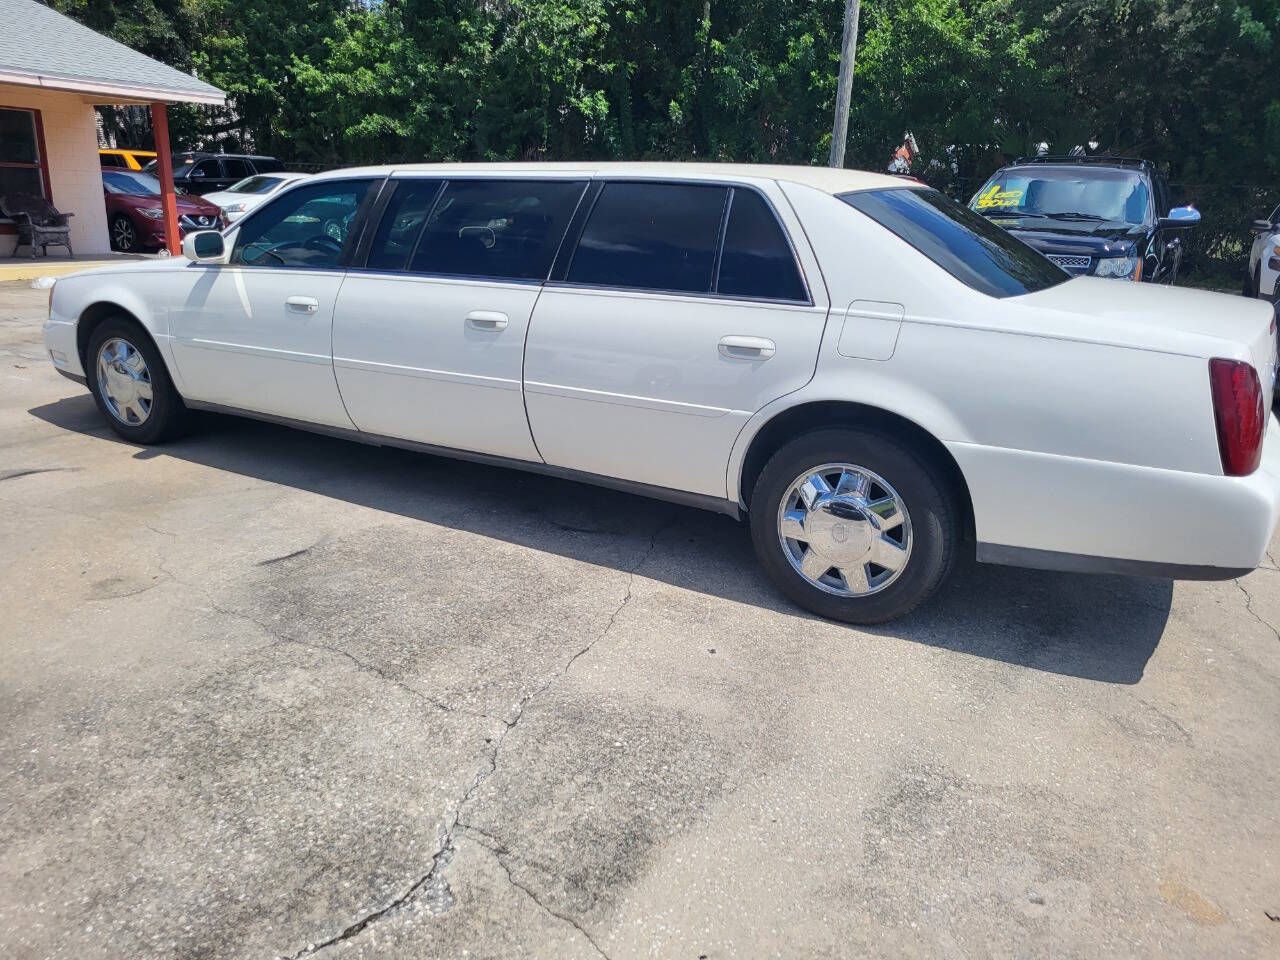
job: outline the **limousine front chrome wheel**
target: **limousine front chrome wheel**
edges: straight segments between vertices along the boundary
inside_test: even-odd
[[[763,468],[752,491],[749,507],[753,543],[762,566],[779,588],[797,604],[824,616],[853,623],[878,623],[903,615],[933,594],[951,569],[960,537],[959,510],[944,471],[929,455],[896,438],[872,430],[853,427],[829,427],[800,436],[777,450]]]
[[[97,357],[97,376],[108,412],[127,425],[140,426],[149,416],[153,402],[153,388],[149,369],[140,351],[125,339],[114,337],[101,344]]]
[[[185,427],[187,411],[169,377],[163,361],[151,339],[139,324],[124,315],[103,320],[90,334],[86,358],[86,370],[91,391],[98,406],[115,432],[125,439],[138,443],[156,443],[177,435]]]
[[[817,588],[842,596],[855,597],[866,596],[885,589],[899,577],[909,562],[912,543],[910,517],[900,496],[885,480],[866,468],[852,464],[830,463],[803,472],[790,486],[777,514],[779,539],[789,561],[802,577]]]

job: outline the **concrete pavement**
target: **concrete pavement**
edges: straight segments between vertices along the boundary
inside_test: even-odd
[[[46,292],[0,286],[0,949],[5,958],[456,957],[1271,957],[1279,948],[1280,870],[1280,574],[1272,565],[1240,581],[1210,584],[1063,575],[966,564],[935,601],[902,622],[866,631],[817,620],[783,602],[755,568],[745,527],[721,517],[551,479],[343,442],[232,418],[205,417],[192,437],[152,450],[118,442],[83,389],[53,374],[38,340]]]

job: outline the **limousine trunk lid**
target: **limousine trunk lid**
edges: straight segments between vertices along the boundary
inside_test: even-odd
[[[1275,314],[1267,302],[1207,291],[1080,276],[1049,288],[1011,300],[1037,309],[1031,313],[1058,318],[1039,323],[1041,333],[1084,339],[1104,339],[1119,345],[1197,356],[1248,359],[1254,365],[1268,394],[1273,386],[1277,349]]]

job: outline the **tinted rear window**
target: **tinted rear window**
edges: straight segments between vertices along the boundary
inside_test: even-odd
[[[734,188],[715,292],[729,296],[795,301],[808,301],[808,296],[789,243],[775,215],[761,195],[750,189]]]
[[[432,207],[410,259],[409,271],[437,275],[509,280],[544,280],[585,184],[581,181],[458,180],[449,182]]]
[[[1069,279],[1068,274],[1033,249],[983,217],[934,190],[907,188],[844,193],[840,199],[890,230],[956,278],[972,288],[994,297],[1016,296],[1041,290]]]
[[[664,291],[708,293],[712,290],[715,257],[727,193],[726,187],[682,184],[609,183],[604,186],[583,231],[566,278],[568,282],[602,286]]]

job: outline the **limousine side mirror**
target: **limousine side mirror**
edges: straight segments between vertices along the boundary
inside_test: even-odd
[[[1166,217],[1160,219],[1160,226],[1167,228],[1186,228],[1198,225],[1201,220],[1200,212],[1192,206],[1186,206],[1172,208]]]
[[[215,231],[196,231],[185,235],[182,242],[182,251],[184,256],[193,262],[212,263],[218,263],[223,262],[226,250],[223,236]]]
[[[1253,220],[1251,227],[1251,231],[1255,233],[1268,233],[1272,231],[1274,227],[1271,221],[1263,219]]]

